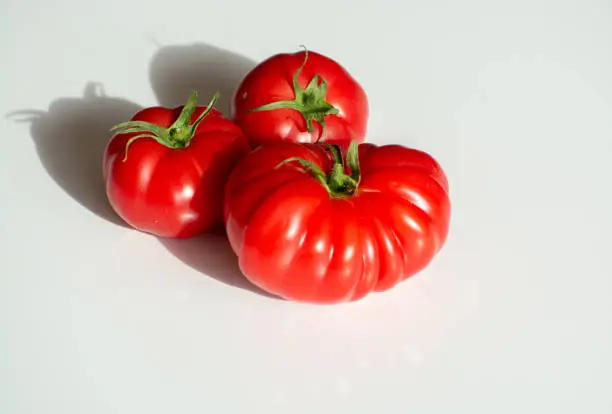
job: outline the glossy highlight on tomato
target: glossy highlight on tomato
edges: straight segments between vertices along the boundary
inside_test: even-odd
[[[428,153],[398,145],[351,144],[345,154],[336,146],[278,141],[255,149],[240,162],[231,174],[225,192],[224,215],[227,233],[233,250],[238,256],[240,269],[251,282],[269,292],[290,300],[324,304],[359,300],[371,292],[387,290],[425,268],[445,244],[449,229],[451,208],[448,181],[440,165]]]
[[[222,225],[222,206],[224,186],[232,168],[250,149],[248,142],[239,128],[213,107],[217,97],[216,95],[208,106],[197,106],[197,93],[193,92],[187,104],[176,108],[150,107],[137,112],[131,120],[114,128],[115,134],[109,142],[104,155],[103,168],[108,200],[119,216],[136,229],[162,237],[177,238],[192,237]]]
[[[369,114],[368,100],[364,90],[345,68],[333,59],[318,53],[304,50],[296,53],[283,53],[272,56],[262,62],[249,72],[235,91],[232,101],[231,117],[255,146],[271,141],[286,140],[305,143],[351,141],[364,142]]]

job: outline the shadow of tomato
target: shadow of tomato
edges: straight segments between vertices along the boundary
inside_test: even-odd
[[[83,97],[72,97],[58,98],[51,103],[47,111],[37,110],[20,110],[9,114],[9,118],[22,123],[30,123],[30,132],[40,161],[51,178],[69,195],[83,206],[98,216],[118,225],[127,226],[111,207],[106,196],[102,170],[103,153],[111,136],[111,127],[128,119],[142,107],[122,98],[106,96],[101,84],[90,82],[85,87]]]
[[[277,299],[279,298],[261,289],[254,285],[245,278],[241,272],[238,265],[238,260],[231,248],[224,232],[220,231],[188,239],[159,239],[166,249],[182,262],[196,270],[217,280],[224,284],[242,289],[264,296]]]
[[[185,44],[160,47],[151,60],[149,71],[150,82],[159,104],[166,106],[175,106],[183,104],[188,97],[192,90],[197,90],[201,99],[207,103],[216,92],[220,92],[220,97],[216,107],[228,117],[232,94],[246,74],[256,65],[255,61],[233,52],[204,43]]]

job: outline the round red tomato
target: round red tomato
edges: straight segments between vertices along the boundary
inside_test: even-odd
[[[269,292],[287,299],[315,303],[331,303],[357,300],[371,292],[387,290],[426,267],[444,244],[448,233],[451,211],[447,178],[438,163],[427,153],[397,145],[351,144],[343,160],[339,147],[278,141],[258,148],[245,157],[232,172],[226,187],[224,213],[229,241],[239,260],[240,269],[251,282]]]
[[[247,137],[256,146],[271,140],[287,140],[306,143],[354,140],[361,143],[365,139],[369,109],[366,93],[356,80],[337,62],[323,55],[313,52],[303,51],[291,54],[277,54],[260,63],[245,77],[235,92],[232,102],[232,119],[240,126]]]
[[[222,206],[224,185],[231,170],[238,160],[249,151],[248,142],[238,127],[213,107],[216,96],[207,107],[196,107],[197,95],[195,91],[185,106],[174,108],[152,107],[141,110],[129,121],[114,128],[116,133],[109,142],[104,157],[104,174],[107,196],[114,210],[132,227],[161,237],[184,238],[195,236],[222,224]]]

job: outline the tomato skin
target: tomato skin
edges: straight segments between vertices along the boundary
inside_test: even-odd
[[[254,146],[274,140],[288,140],[304,143],[350,141],[363,142],[365,138],[369,113],[368,99],[363,88],[340,64],[328,57],[312,51],[302,51],[295,53],[283,53],[272,56],[262,62],[248,73],[234,93],[231,109],[231,118],[237,123]],[[315,75],[319,75],[328,83],[326,101],[339,110],[339,114],[325,116],[325,128],[318,122],[314,122],[312,131],[308,132],[306,121],[299,111],[292,109],[279,109],[257,112],[248,112],[253,109],[275,101],[293,100],[296,96],[293,84],[293,77],[305,60],[307,52],[307,58],[305,64],[299,73],[298,80],[300,87],[305,88]]]
[[[167,147],[150,138],[137,139],[130,144],[125,161],[127,142],[138,133],[124,133],[116,135],[110,140],[104,156],[103,167],[107,195],[111,205],[121,218],[134,228],[160,237],[177,238],[189,238],[222,225],[222,197],[224,185],[232,168],[250,149],[248,142],[238,127],[213,108],[200,123],[187,147],[176,149]],[[167,128],[178,118],[184,106],[174,108],[152,107],[141,110],[133,116],[132,121],[144,121]],[[206,106],[198,106],[191,118],[191,123],[206,110]]]
[[[449,229],[451,210],[447,177],[439,165],[429,154],[397,145],[377,146],[369,143],[359,145],[361,177],[357,192],[347,198],[333,198],[311,173],[295,161],[275,168],[288,157],[298,157],[314,163],[327,173],[333,163],[322,145],[279,141],[255,149],[238,164],[231,174],[225,191],[224,214],[229,241],[239,260],[240,269],[251,282],[271,293],[290,300],[322,304],[355,301],[374,291],[385,291],[425,268],[444,245]]]

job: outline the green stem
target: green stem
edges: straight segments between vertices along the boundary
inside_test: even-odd
[[[308,170],[317,181],[319,181],[328,192],[331,197],[338,198],[344,198],[352,196],[356,193],[360,182],[360,173],[358,157],[358,145],[356,141],[352,141],[348,149],[346,156],[346,163],[351,169],[351,175],[346,174],[345,167],[345,163],[339,146],[322,143],[333,153],[334,163],[331,170],[328,175],[317,165],[311,161],[305,160],[298,157],[292,157],[285,160],[278,165],[279,167],[289,162],[296,161],[300,163],[302,167]]]
[[[335,144],[330,144],[325,142],[320,145],[323,145],[332,153],[334,161],[343,165],[344,167],[344,161],[342,157],[342,153],[340,148],[339,145]]]
[[[355,181],[358,186],[361,178],[361,174],[359,160],[359,144],[355,141],[351,141],[348,148],[346,156],[346,161],[348,166],[351,170],[351,178]]]
[[[313,122],[318,122],[321,126],[321,132],[319,139],[324,136],[326,125],[325,117],[331,115],[338,115],[340,111],[328,102],[326,100],[326,96],[328,85],[327,81],[320,75],[315,75],[304,90],[299,84],[298,78],[308,59],[308,51],[305,47],[305,56],[302,63],[294,74],[293,79],[293,85],[295,97],[293,100],[285,100],[268,103],[249,110],[249,112],[255,112],[282,109],[289,109],[299,111],[305,121],[308,132],[314,132]]]
[[[186,148],[190,143],[196,132],[199,125],[202,121],[213,109],[215,104],[219,97],[219,93],[215,94],[204,110],[192,124],[191,119],[197,108],[197,91],[193,91],[178,117],[171,126],[167,128],[148,122],[135,120],[122,123],[115,126],[110,130],[114,132],[114,136],[122,134],[138,134],[129,139],[126,144],[124,160],[127,160],[129,146],[137,139],[148,138],[153,139],[160,144],[172,149]]]

